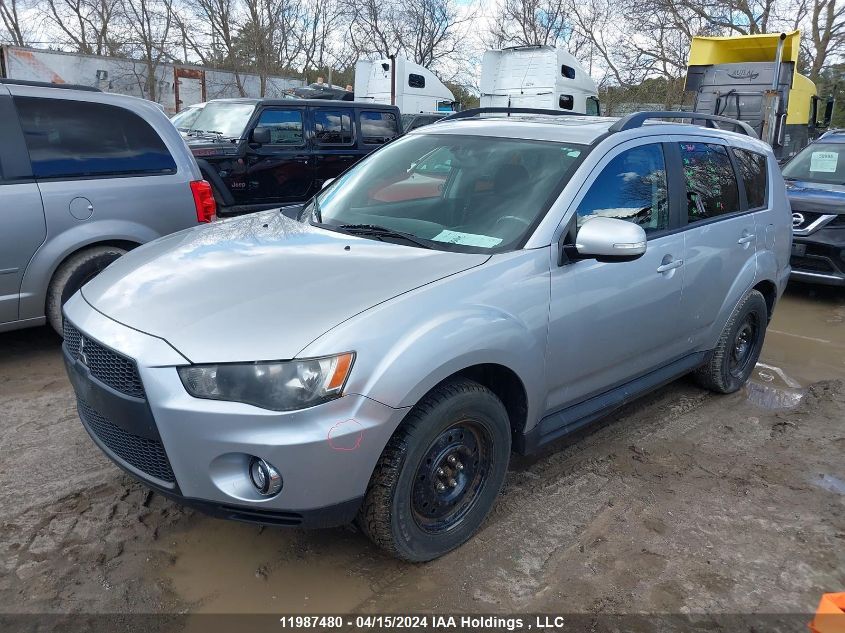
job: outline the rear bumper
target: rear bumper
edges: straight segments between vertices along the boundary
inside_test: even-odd
[[[238,403],[196,399],[186,393],[175,366],[187,364],[163,341],[118,324],[92,309],[78,294],[65,305],[66,318],[86,336],[135,361],[143,387],[143,396],[132,398],[104,384],[65,349],[65,364],[79,401],[80,420],[97,445],[117,465],[152,488],[182,503],[218,517],[270,524],[325,527],[347,523],[355,516],[380,453],[407,410],[392,408],[360,395],[350,394],[318,406],[294,412],[273,412]],[[257,493],[248,474],[252,457],[267,460],[280,471],[284,484],[278,495],[267,498]]]
[[[804,282],[838,286],[845,286],[845,228],[829,228],[820,230],[808,236],[796,236],[793,241],[793,252],[790,262],[792,269],[791,279]]]

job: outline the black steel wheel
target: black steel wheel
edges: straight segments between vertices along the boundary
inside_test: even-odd
[[[510,454],[511,438],[510,422],[504,405],[487,387],[467,379],[457,379],[437,386],[411,410],[385,447],[372,476],[357,521],[364,533],[379,546],[398,558],[418,562],[434,559],[461,545],[478,530],[491,509],[504,481]]]
[[[422,530],[432,533],[448,531],[458,524],[478,500],[479,493],[490,470],[492,458],[492,437],[484,427],[470,420],[465,420],[447,428],[435,438],[417,469],[411,502],[415,520]]]
[[[768,307],[765,299],[759,291],[752,290],[738,304],[724,327],[716,347],[710,355],[708,362],[694,373],[694,377],[702,386],[718,393],[731,393],[740,389],[751,376],[763,346],[768,318]]]

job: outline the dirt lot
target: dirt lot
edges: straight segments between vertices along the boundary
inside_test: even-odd
[[[634,404],[590,432],[532,459],[516,459],[495,512],[477,537],[456,552],[425,566],[402,564],[384,556],[351,528],[317,531],[265,529],[206,518],[151,493],[115,468],[90,441],[77,419],[60,358],[58,338],[45,329],[0,334],[0,613],[178,613],[269,612],[277,613],[466,612],[696,613],[811,612],[823,591],[845,591],[845,291],[797,286],[791,288],[779,307],[752,385],[741,393],[717,398],[684,379]]]

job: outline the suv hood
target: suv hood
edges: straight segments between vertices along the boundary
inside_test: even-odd
[[[84,286],[81,294],[90,305],[107,316],[135,329],[164,339],[193,363],[208,363],[287,359],[294,358],[305,346],[336,325],[373,306],[415,288],[484,263],[489,255],[437,251],[345,235],[300,223],[275,211],[247,216],[192,229],[164,237],[125,255]]]
[[[796,180],[788,180],[786,184],[788,197],[793,211],[818,213],[828,215],[845,214],[845,186],[829,184],[813,183]]]

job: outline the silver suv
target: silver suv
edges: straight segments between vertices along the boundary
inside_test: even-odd
[[[210,220],[215,212],[213,195],[180,135],[157,105],[141,99],[103,93],[90,88],[0,80],[0,289],[0,332],[48,322],[61,333],[61,306],[81,286],[125,252],[154,238]]]
[[[684,124],[648,122],[649,112],[620,120],[518,113],[506,118],[482,108],[414,131],[370,155],[319,193],[298,222],[271,211],[169,236],[128,254],[90,282],[66,304],[65,358],[83,424],[97,445],[123,469],[162,493],[221,517],[281,525],[328,526],[355,520],[371,539],[397,557],[412,561],[429,560],[457,547],[479,529],[501,488],[512,449],[528,454],[639,396],[691,371],[704,386],[722,394],[739,390],[754,368],[773,309],[787,282],[792,234],[784,183],[770,148],[751,136]]]

